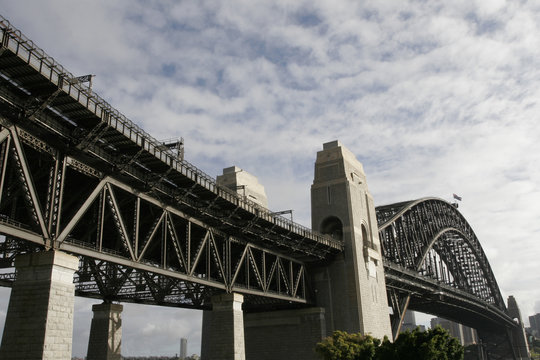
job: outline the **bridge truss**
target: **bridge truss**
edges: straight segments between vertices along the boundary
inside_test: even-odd
[[[432,198],[426,198],[417,200],[376,207],[379,232],[383,254],[388,297],[393,310],[392,325],[394,336],[399,333],[404,313],[408,309],[437,315],[464,324],[482,331],[504,333],[517,325],[507,313],[506,307],[490,265],[477,237],[468,223],[454,205],[440,199]]]
[[[119,301],[129,301],[198,308],[208,308],[208,299],[215,291],[238,292],[246,294],[246,307],[272,303],[306,303],[306,263],[322,260],[342,250],[341,242],[316,233],[216,184],[214,180],[173,152],[167,145],[154,139],[89,89],[13,27],[4,18],[0,17],[0,208],[0,235],[1,265],[11,269],[16,254],[25,252],[58,249],[80,256],[80,268],[76,275],[76,291],[80,295]],[[6,284],[15,276],[8,271],[1,276]]]
[[[0,282],[7,286],[16,278],[13,269],[15,255],[22,253],[55,249],[78,255],[80,263],[75,280],[77,294],[112,301],[134,302],[205,309],[210,307],[208,300],[215,292],[239,292],[245,295],[245,309],[306,305],[309,301],[308,274],[310,263],[323,262],[343,250],[343,242],[319,234],[278,215],[217,184],[213,179],[175,153],[165,144],[154,139],[89,89],[0,16],[0,235]],[[504,302],[484,252],[468,223],[453,206],[439,199],[423,199],[376,208],[389,297],[394,313],[394,330],[398,329],[401,316],[407,308],[435,314],[478,328],[511,327],[515,325],[506,313]]]

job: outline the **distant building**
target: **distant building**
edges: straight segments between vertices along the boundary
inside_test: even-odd
[[[415,317],[415,313],[416,312],[408,310],[410,311],[406,311],[401,329],[401,332],[404,332],[408,330],[411,331],[417,328],[417,327],[421,330],[419,331],[424,331],[426,330],[424,325],[418,325],[417,326]]]
[[[180,360],[185,360],[187,356],[187,339],[185,338],[181,338],[180,341]]]
[[[540,337],[540,313],[537,313],[537,314],[530,316],[529,315],[530,328],[531,334],[536,337]]]
[[[449,331],[450,335],[458,339],[463,346],[474,344],[478,343],[478,338],[476,330],[455,322],[441,318],[431,318],[431,328],[435,328],[436,326],[440,326],[445,329]]]

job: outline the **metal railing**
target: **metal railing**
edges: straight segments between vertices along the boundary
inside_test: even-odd
[[[155,139],[121,113],[93,91],[77,82],[69,81],[76,77],[68,71],[18,30],[11,25],[8,20],[0,15],[0,28],[2,40],[2,49],[8,49],[71,97],[90,111],[103,122],[120,133],[164,163],[171,167],[179,173],[187,177],[199,185],[241,208],[294,233],[310,239],[332,248],[341,249],[343,246],[342,242],[316,232],[281,216],[276,215],[271,211],[246,198],[244,198],[231,190],[217,185],[216,180],[192,164],[178,157],[171,149],[164,148],[163,143]]]

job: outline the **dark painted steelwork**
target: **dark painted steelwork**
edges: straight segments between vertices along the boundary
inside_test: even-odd
[[[477,329],[482,332],[484,339],[502,336],[506,341],[506,346],[500,346],[498,353],[505,352],[512,358],[512,348],[509,341],[508,331],[517,325],[507,313],[506,306],[486,256],[472,228],[454,205],[440,199],[426,198],[417,200],[376,207],[379,232],[384,260],[385,274],[389,302],[393,309],[392,324],[394,336],[399,334],[405,311],[409,309],[437,315]]]
[[[2,240],[4,265],[11,266],[16,253],[46,249],[48,245],[81,256],[81,267],[76,278],[77,292],[82,295],[120,301],[131,301],[204,308],[203,299],[211,296],[213,291],[240,292],[253,297],[253,302],[262,302],[256,296],[283,301],[306,303],[304,263],[294,258],[258,244],[256,238],[239,234],[232,235],[219,228],[210,226],[178,209],[109,176],[95,177],[72,158],[66,157],[57,158],[35,146],[37,140],[26,134],[20,137],[21,131],[11,131],[0,145],[0,156],[5,166],[0,178],[7,186],[0,196],[0,232],[7,237]],[[144,289],[139,283],[146,279],[149,285]],[[14,239],[27,240],[17,247]]]
[[[27,136],[32,145],[56,157],[69,155],[71,164],[96,177],[110,176],[142,192],[149,193],[164,202],[181,208],[192,216],[196,216],[207,223],[233,231],[248,232],[277,245],[275,247],[321,259],[330,253],[342,250],[342,243],[329,237],[318,234],[309,229],[280,216],[242,196],[216,184],[214,179],[184,160],[179,159],[178,155],[145,132],[89,89],[79,84],[68,80],[75,77],[46,54],[0,16],[0,30],[4,41],[0,58],[0,97],[4,128],[17,126],[17,130]]]
[[[312,262],[323,263],[344,249],[342,242],[316,233],[217,185],[214,180],[142,130],[88,88],[75,81],[71,74],[0,16],[0,235],[0,280],[0,284],[9,286],[14,279],[13,261],[16,254],[49,249],[59,249],[79,256],[80,266],[75,278],[77,294],[114,301],[126,301],[204,309],[209,307],[207,300],[215,292],[239,292],[244,294],[246,310],[309,304],[309,267]],[[376,208],[389,298],[394,312],[394,329],[398,329],[402,315],[407,308],[435,314],[478,328],[507,328],[515,326],[508,315],[494,276],[480,244],[468,223],[452,205],[438,199],[420,199]]]
[[[213,179],[185,160],[162,142],[157,141],[80,82],[71,80],[76,78],[0,16],[1,51],[0,57],[0,233],[6,235],[3,246],[13,250],[3,258],[4,264],[12,260],[14,250],[60,249],[80,256],[84,270],[76,280],[78,293],[120,301],[143,301],[175,306],[205,307],[202,298],[220,291],[237,291],[246,295],[246,306],[267,302],[306,303],[305,276],[306,263],[323,260],[343,249],[341,242],[315,232],[278,215],[246,198],[216,184]],[[21,239],[36,245],[12,247],[13,239]],[[144,292],[138,282],[146,278],[149,284]],[[186,288],[199,295],[187,295]]]
[[[466,292],[488,303],[503,309],[505,305],[487,258],[476,236],[468,223],[454,206],[440,199],[427,198],[403,203],[376,207],[380,236],[383,248],[383,254],[386,261],[406,269],[414,271],[425,277],[434,279],[449,286]]]

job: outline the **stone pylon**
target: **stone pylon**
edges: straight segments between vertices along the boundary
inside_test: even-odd
[[[512,344],[513,350],[517,359],[522,360],[526,359],[530,359],[530,354],[526,335],[523,322],[522,321],[520,310],[514,297],[515,296],[508,296],[508,313],[514,320],[518,326],[511,331]]]
[[[58,251],[47,251],[43,252],[18,255],[15,260],[17,276],[12,289],[0,352],[0,359],[7,360],[70,360],[72,355],[72,341],[75,288],[73,281],[73,275],[78,266],[78,258]]]
[[[243,295],[235,293],[216,295],[212,297],[212,310],[207,310],[203,312],[202,342],[201,347],[201,360],[245,360],[244,322],[242,309],[243,299]]]
[[[123,308],[122,304],[103,303],[101,304],[96,304],[92,306],[93,314],[91,325],[88,348],[87,355],[87,360],[121,360],[122,321],[121,316]]]
[[[311,190],[312,214],[312,226],[314,230],[344,241],[345,250],[328,265],[315,270],[313,275],[317,305],[325,308],[327,333],[331,334],[335,330],[342,330],[353,333],[359,332],[381,338],[385,336],[392,337],[383,265],[375,209],[373,199],[368,189],[362,164],[338,140],[324,144],[322,151],[317,153],[314,181]]]

